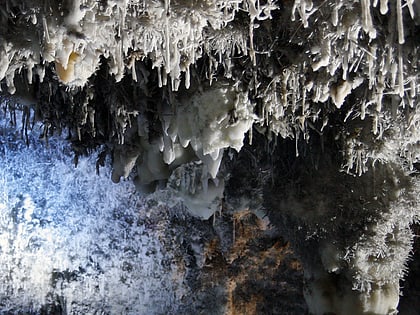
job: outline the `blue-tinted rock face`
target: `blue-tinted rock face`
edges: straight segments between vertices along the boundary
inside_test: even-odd
[[[172,270],[161,262],[170,259],[158,237],[162,230],[158,227],[159,221],[146,217],[151,215],[144,199],[136,193],[132,184],[127,182],[114,186],[109,180],[109,168],[102,169],[100,175],[96,175],[94,159],[81,158],[75,169],[66,143],[52,138],[48,146],[30,136],[31,142],[29,147],[13,148],[9,140],[2,137],[1,195],[0,199],[1,215],[0,247],[1,255],[0,279],[2,284],[0,291],[0,308],[2,313],[29,312],[37,313],[42,309],[52,314],[92,314],[96,312],[134,314],[145,313],[168,313],[182,289],[182,283],[177,284],[176,269]]]
[[[130,180],[115,185],[110,179],[109,160],[96,175],[95,151],[90,158],[80,157],[75,168],[71,151],[65,140],[56,137],[50,138],[48,146],[38,139],[37,130],[42,130],[38,124],[28,134],[29,148],[21,138],[19,131],[2,129],[0,138],[2,145],[1,157],[0,234],[0,311],[5,314],[21,313],[30,314],[146,314],[193,314],[200,310],[208,314],[222,314],[228,312],[266,312],[274,309],[303,313],[305,308],[302,292],[302,271],[298,260],[293,256],[290,247],[268,223],[248,210],[232,214],[232,209],[226,208],[209,220],[198,219],[192,216],[171,192],[163,190],[147,197],[138,191]],[[8,124],[4,119],[1,126]]]

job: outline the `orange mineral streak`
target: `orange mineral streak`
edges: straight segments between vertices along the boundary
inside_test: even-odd
[[[79,58],[79,54],[74,51],[70,53],[66,68],[61,63],[57,61],[55,62],[55,66],[56,72],[60,80],[65,83],[68,83],[74,80],[75,75],[74,70],[74,66],[78,60]]]
[[[287,296],[295,295],[292,278],[281,277],[281,272],[285,270],[296,275],[296,280],[301,272],[300,262],[295,258],[288,242],[285,242],[281,239],[268,241],[265,237],[268,228],[266,223],[252,212],[248,210],[243,210],[233,214],[233,226],[234,240],[230,251],[227,255],[226,277],[229,279],[226,284],[227,298],[227,308],[224,315],[255,315],[264,314],[264,307],[275,294],[268,296],[266,292],[276,292],[276,296],[281,299]],[[214,246],[208,246],[207,248],[214,248]],[[218,243],[214,243],[210,245],[218,245]]]

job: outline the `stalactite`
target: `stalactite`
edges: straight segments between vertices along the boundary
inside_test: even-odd
[[[401,1],[403,0],[396,0],[396,8],[397,24],[398,36],[398,40],[399,44],[404,44],[405,41],[404,36],[403,16],[402,13],[402,6]]]

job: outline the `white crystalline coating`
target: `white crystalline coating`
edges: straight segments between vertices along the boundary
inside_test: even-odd
[[[178,138],[180,143],[184,143],[190,142],[193,149],[199,157],[209,156],[211,160],[220,160],[222,155],[219,151],[226,148],[231,147],[238,151],[242,148],[244,136],[252,126],[254,119],[253,106],[248,99],[246,93],[236,92],[235,88],[222,84],[218,84],[203,92],[196,94],[191,98],[181,100],[177,111],[177,115],[173,117],[170,123],[171,126],[177,126],[177,128],[169,128],[173,133],[170,138]],[[217,174],[219,162],[210,167],[211,173],[213,178]]]
[[[417,96],[416,87],[416,79],[415,77],[411,77],[410,80],[410,94],[411,98],[415,98],[416,94]]]
[[[250,50],[249,54],[254,66],[258,65],[257,64],[254,46],[254,37],[253,37],[255,25],[256,20],[263,20],[271,18],[270,11],[278,8],[271,0],[267,1],[267,4],[263,5],[260,4],[260,1],[256,0],[246,0],[247,5],[250,18],[249,33],[249,50]]]
[[[380,0],[380,11],[382,15],[383,13],[383,15],[387,13],[388,11],[388,0]]]
[[[163,136],[164,143],[163,152],[163,160],[166,164],[170,164],[174,161],[176,157],[174,147],[173,142],[169,137],[165,136]]]
[[[404,44],[405,41],[404,34],[403,17],[401,0],[396,0],[396,9],[397,21],[398,39],[399,44]]]
[[[375,67],[377,63],[376,61],[377,57],[376,50],[377,52],[377,46],[375,45],[371,45],[369,54],[368,55],[368,69],[369,85],[369,89],[372,89],[373,85],[374,86],[376,79],[375,75],[376,71]]]
[[[64,38],[61,44],[60,50],[57,50],[55,56],[56,62],[60,64],[63,68],[65,70],[67,69],[71,53],[74,51],[75,47],[75,43],[73,42],[68,38]]]
[[[344,3],[342,0],[336,0],[334,5],[333,3],[333,5],[331,17],[331,22],[333,26],[338,26],[339,22],[339,11],[342,7]]]
[[[399,46],[398,53],[398,95],[402,98],[404,95],[404,70],[402,53],[401,49],[402,50],[401,46]]]
[[[110,59],[110,73],[114,75],[117,81],[122,79],[128,66],[135,81],[138,73],[134,70],[134,55],[140,55],[151,60],[159,76],[159,86],[169,83],[173,90],[178,90],[183,73],[186,88],[190,86],[191,66],[205,53],[209,53],[209,80],[213,80],[213,74],[219,65],[223,65],[228,79],[232,76],[232,57],[236,52],[245,56],[249,53],[254,66],[256,61],[256,53],[254,47],[254,27],[257,21],[263,21],[272,17],[272,12],[279,9],[274,1],[244,0],[191,2],[179,1],[110,1],[105,4],[92,0],[71,2],[61,18],[57,19],[47,14],[41,14],[35,19],[35,14],[30,13],[30,20],[38,25],[41,38],[40,53],[45,62],[55,62],[59,78],[66,84],[72,86],[84,86],[91,75],[98,69],[100,54]],[[345,82],[349,73],[363,71],[365,60],[370,56],[359,43],[361,35],[358,28],[362,27],[372,40],[376,38],[376,30],[373,24],[370,0],[364,0],[354,3],[355,11],[343,1],[330,1],[317,7],[311,0],[295,0],[292,9],[292,19],[299,15],[305,28],[310,26],[309,17],[319,11],[324,5],[332,8],[331,25],[337,29],[323,38],[321,53],[309,63],[313,70],[321,73],[326,69],[332,77],[342,68],[342,77]],[[0,51],[0,78],[5,77],[10,92],[14,92],[14,75],[21,67],[11,67],[8,63],[17,61],[15,48],[5,48],[5,43]],[[404,40],[402,11],[405,5],[414,17],[414,2],[411,0],[404,2],[396,1],[398,39],[401,44]],[[249,29],[243,29],[230,23],[239,10],[245,10],[250,17]],[[320,84],[316,91],[317,95],[311,98],[317,102],[326,101],[329,97],[326,93],[330,85]],[[388,13],[388,0],[373,1],[375,7],[379,6],[382,14]],[[375,69],[370,65],[378,63],[369,61],[369,85],[374,85]],[[402,96],[401,67],[398,71],[399,84],[396,92]],[[337,40],[344,37],[347,42],[342,49],[337,44]],[[25,63],[29,75],[36,63]],[[174,157],[170,150],[165,153],[168,161]],[[296,108],[298,98],[292,97],[293,107]],[[189,140],[181,139],[182,145],[186,146]],[[19,50],[17,54],[28,54],[23,50]],[[387,43],[391,52],[393,43]],[[282,93],[283,99],[287,97],[287,93]],[[298,121],[307,120],[301,117]],[[314,26],[319,22],[314,20]],[[392,81],[391,88],[395,86]]]
[[[242,148],[245,135],[252,127],[254,120],[254,106],[249,101],[246,93],[240,92],[233,87],[221,83],[217,83],[201,92],[192,95],[181,97],[177,101],[177,111],[173,114],[168,113],[164,116],[163,125],[163,135],[158,139],[150,143],[146,133],[135,131],[141,136],[132,153],[124,151],[123,147],[114,151],[114,162],[113,181],[118,182],[121,176],[126,177],[134,166],[135,161],[137,165],[137,183],[143,190],[157,181],[169,179],[168,186],[175,189],[193,215],[206,219],[217,210],[224,190],[224,184],[217,177],[225,149],[231,147],[238,151]],[[201,161],[196,168],[194,165],[194,160]]]
[[[32,216],[36,207],[32,199],[27,195],[25,195],[24,198],[23,202],[23,206],[22,208],[24,212],[23,218],[27,221],[31,221],[32,220]]]
[[[168,113],[163,116],[163,135],[157,139],[150,141],[146,132],[141,129],[135,132],[140,136],[133,149],[125,152],[123,146],[114,151],[114,162],[113,181],[118,182],[121,176],[127,177],[136,163],[138,177],[136,181],[142,187],[155,183],[160,180],[166,180],[176,168],[183,164],[196,160],[202,161],[203,167],[202,184],[206,185],[209,178],[215,179],[217,177],[225,149],[231,147],[238,151],[242,148],[245,135],[251,128],[255,119],[253,111],[255,106],[249,101],[246,93],[240,92],[234,88],[225,84],[217,83],[196,94],[177,98],[177,113]],[[141,126],[142,118],[138,118],[139,126]]]
[[[312,64],[312,67],[314,71],[317,71],[322,68],[328,66],[330,62],[331,52],[331,44],[329,40],[327,38],[323,43],[320,54],[320,59]]]
[[[211,154],[205,155],[200,154],[200,150],[197,154],[196,152],[197,155],[204,164],[204,169],[207,174],[208,174],[209,178],[215,179],[218,173],[221,162],[223,155],[224,150],[222,149],[220,150],[219,150],[217,158],[213,158]]]
[[[414,108],[416,103],[417,78],[413,72],[415,62],[407,61],[410,52],[401,46],[404,41],[404,26],[416,21],[403,20],[404,9],[414,17],[416,7],[413,1],[362,0],[350,4],[340,0],[328,1],[322,4],[306,0],[295,0],[292,9],[292,20],[300,16],[304,27],[314,27],[309,43],[310,52],[300,53],[298,61],[290,58],[291,65],[276,73],[271,69],[270,82],[253,82],[254,87],[264,86],[257,96],[262,102],[262,117],[238,119],[208,101],[215,110],[206,113],[206,101],[203,96],[190,97],[196,105],[191,106],[197,121],[183,125],[181,116],[192,117],[181,103],[184,113],[168,123],[168,138],[160,139],[157,153],[154,146],[149,158],[159,158],[161,162],[152,163],[152,177],[149,167],[144,166],[149,179],[162,177],[169,170],[161,165],[173,164],[191,154],[184,153],[192,148],[196,157],[206,157],[211,176],[215,177],[224,148],[232,147],[238,150],[242,147],[242,139],[254,120],[262,127],[285,138],[302,134],[306,140],[308,122],[315,121],[319,115],[309,102],[324,103],[330,99],[340,109],[356,86],[354,82],[369,82],[369,102],[361,102],[361,117],[371,116],[373,135],[382,136],[384,128],[382,99],[384,95],[397,95],[404,99],[402,103]],[[25,69],[29,83],[36,74],[42,82],[49,62],[54,62],[58,77],[69,86],[83,86],[98,68],[100,55],[107,58],[110,72],[118,82],[130,70],[134,80],[139,76],[134,60],[149,60],[158,74],[159,86],[170,84],[171,90],[177,90],[184,79],[186,88],[193,84],[194,64],[206,53],[208,58],[208,79],[212,83],[219,66],[223,66],[226,78],[233,78],[234,57],[249,55],[254,66],[258,56],[254,41],[256,27],[272,17],[272,12],[279,9],[274,1],[241,0],[221,1],[110,1],[106,3],[89,0],[70,2],[61,16],[41,11],[35,19],[33,10],[26,17],[37,31],[23,40],[0,40],[0,77],[11,94],[20,87],[15,85],[15,74]],[[389,27],[374,24],[372,5],[394,20]],[[364,150],[354,150],[351,165],[358,165],[359,172],[365,160]],[[250,20],[246,27],[231,22],[239,11],[245,11]],[[128,121],[122,119],[119,140],[123,144]],[[127,176],[134,164],[130,161],[120,176]],[[252,112],[250,102],[238,102],[246,105],[245,116]],[[332,9],[331,18],[323,19],[325,8]],[[213,122],[203,118],[214,114],[219,116]],[[296,40],[299,29],[288,40]],[[305,81],[314,82],[308,90]],[[381,38],[376,38],[377,28],[381,33]],[[364,32],[370,36],[366,42]],[[28,45],[38,41],[41,45]],[[241,112],[238,106],[235,112]]]
[[[410,252],[414,236],[410,230],[410,225],[419,217],[418,206],[410,207],[413,201],[406,193],[417,195],[419,187],[413,187],[414,191],[408,192],[412,184],[417,185],[417,178],[413,181],[406,175],[402,173],[399,166],[388,167],[391,163],[378,162],[373,181],[378,181],[378,174],[381,174],[381,182],[387,182],[391,185],[387,190],[387,195],[382,196],[390,201],[388,207],[383,207],[381,201],[378,208],[374,207],[376,219],[368,220],[362,231],[355,237],[352,230],[348,237],[353,238],[352,245],[344,246],[333,237],[325,236],[319,238],[318,252],[320,261],[305,268],[306,287],[304,289],[304,295],[311,313],[321,315],[326,313],[345,314],[396,314],[399,299],[400,281],[406,271],[406,265]],[[313,220],[312,211],[317,211],[316,217],[328,209],[321,204],[329,197],[320,196],[319,201],[312,203],[306,208],[295,199],[284,208],[291,207],[304,222],[308,224]],[[375,189],[371,197],[374,203],[382,197]],[[396,143],[390,143],[390,150],[394,147]],[[364,208],[361,213],[372,210]],[[313,209],[315,203],[319,208]],[[386,169],[378,170],[385,165]],[[345,220],[344,224],[351,224]],[[320,185],[317,181],[314,186]],[[332,220],[336,220],[335,215]],[[314,261],[311,256],[310,261]]]
[[[97,69],[97,61],[100,55],[111,56],[114,61],[114,65],[110,71],[119,81],[124,74],[125,60],[129,53],[128,49],[135,46],[136,51],[142,51],[145,56],[152,57],[155,68],[164,69],[163,84],[166,80],[167,75],[171,75],[171,85],[174,90],[178,89],[181,72],[185,72],[187,87],[189,80],[189,66],[201,56],[197,49],[202,42],[204,34],[203,29],[209,25],[215,30],[220,29],[227,21],[231,20],[238,8],[238,1],[226,1],[206,2],[193,11],[187,6],[176,3],[171,5],[167,2],[151,1],[146,5],[141,1],[134,1],[129,4],[125,2],[109,2],[104,6],[96,1],[77,1],[72,3],[67,15],[63,17],[63,24],[59,25],[52,18],[45,16],[41,19],[44,36],[42,53],[45,60],[58,62],[63,68],[67,70],[68,57],[72,51],[78,52],[80,56],[75,65],[74,74],[68,77],[68,81],[62,80],[68,85],[83,86],[87,80]],[[81,42],[90,53],[80,54],[79,47]],[[116,25],[119,36],[113,36]],[[270,13],[266,5],[261,10]]]
[[[202,45],[211,41],[214,35],[232,21],[240,6],[241,0],[224,1],[220,0],[200,2],[192,4],[181,1],[170,3],[166,1],[129,1],[110,1],[105,4],[94,0],[78,1],[69,2],[63,12],[52,12],[60,17],[52,16],[45,3],[45,11],[38,20],[34,14],[30,14],[30,19],[40,31],[41,56],[45,61],[58,63],[66,70],[69,57],[72,51],[80,55],[71,74],[63,82],[71,86],[84,86],[88,79],[97,69],[97,62],[91,62],[98,60],[101,55],[113,59],[115,65],[109,70],[119,81],[124,75],[124,70],[127,65],[125,61],[130,54],[139,52],[151,59],[157,71],[162,72],[161,83],[165,85],[169,75],[172,89],[177,90],[181,80],[181,73],[185,73],[185,84],[188,89],[190,82],[190,65],[195,63],[203,54]],[[263,5],[255,1],[247,1],[251,22],[249,33],[252,42],[254,21],[271,18],[271,11],[278,8],[272,0]],[[244,39],[233,39],[232,46],[226,48],[232,51],[236,48],[235,43]],[[89,58],[79,50],[81,43],[88,52]],[[242,53],[247,54],[246,44],[241,45]],[[194,10],[190,9],[194,5]]]
[[[337,108],[340,108],[343,104],[345,99],[350,93],[352,89],[352,83],[348,81],[344,81],[339,84],[335,86],[331,87],[330,91],[331,97],[333,101]]]
[[[141,213],[150,215],[154,210],[145,208],[145,200],[135,190],[132,183],[126,182],[115,185],[108,180],[109,167],[102,168],[99,177],[95,172],[95,159],[80,158],[77,168],[72,164],[72,157],[62,151],[68,151],[62,140],[50,139],[50,148],[45,148],[40,142],[28,149],[22,142],[22,150],[10,149],[2,137],[2,147],[0,177],[0,296],[2,311],[18,310],[27,313],[40,309],[44,305],[60,301],[60,306],[67,305],[64,314],[97,314],[105,310],[114,314],[167,314],[181,297],[186,288],[182,281],[184,272],[172,266],[170,270],[162,265],[166,255],[160,240],[159,227],[151,229],[138,220]],[[6,123],[1,119],[2,127]]]
[[[408,7],[410,14],[411,18],[414,19],[416,15],[414,11],[414,1],[416,0],[406,0],[406,4]]]
[[[295,18],[296,11],[298,11],[300,18],[301,16],[303,26],[306,28],[309,26],[308,19],[310,16],[315,10],[313,10],[313,4],[312,0],[295,0],[294,3],[292,10],[292,21],[294,21],[296,17]]]
[[[371,37],[369,38],[376,38],[376,30],[373,24],[370,9],[370,0],[361,0],[362,18],[364,31]]]

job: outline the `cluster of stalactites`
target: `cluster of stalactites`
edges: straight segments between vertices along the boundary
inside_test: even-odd
[[[413,0],[393,0],[329,1],[318,3],[308,0],[295,0],[293,5],[281,1],[233,0],[185,1],[181,0],[149,1],[106,1],[81,0],[60,3],[7,0],[4,14],[0,20],[2,28],[13,34],[0,33],[0,76],[11,95],[16,91],[14,75],[25,73],[29,85],[36,74],[42,82],[47,63],[53,63],[58,78],[68,86],[84,86],[98,69],[101,55],[107,59],[109,72],[117,82],[125,75],[131,75],[134,82],[143,80],[137,66],[139,60],[149,60],[157,74],[157,86],[169,85],[171,90],[177,91],[182,83],[189,89],[193,75],[210,81],[219,80],[221,75],[228,79],[241,80],[234,72],[236,58],[249,58],[248,68],[252,68],[253,84],[248,86],[235,83],[242,88],[254,90],[252,94],[262,101],[261,110],[253,121],[268,134],[279,135],[284,138],[307,139],[311,130],[322,136],[330,113],[339,110],[347,111],[346,119],[358,118],[369,122],[370,136],[367,142],[355,136],[354,131],[345,136],[345,170],[361,174],[367,169],[367,161],[385,156],[383,152],[372,152],[370,142],[380,140],[391,126],[390,121],[397,117],[399,126],[403,121],[404,146],[399,148],[400,153],[414,161],[419,154],[414,151],[418,136],[414,129],[417,124],[416,110],[420,88],[418,76],[418,45],[409,38],[410,27],[418,22],[418,11]],[[265,76],[258,67],[272,68],[271,55],[261,51],[261,34],[269,29],[276,30],[270,21],[276,11],[289,9],[291,22],[284,27],[295,27],[296,31],[282,30],[290,38],[284,38],[285,42],[292,42],[303,49],[280,70],[267,71]],[[208,63],[205,74],[193,74],[192,65],[205,56]],[[236,20],[246,12],[247,22],[242,24]],[[278,49],[277,43],[263,43],[274,49]],[[356,95],[351,105],[347,104],[352,95]],[[119,143],[124,142],[124,135],[120,134]],[[409,118],[404,117],[408,107]]]
[[[292,9],[292,19],[300,18],[304,27],[310,29],[309,37],[303,39],[300,45],[307,48],[297,62],[275,75],[262,93],[264,106],[259,124],[266,127],[275,134],[298,139],[300,135],[307,139],[310,129],[322,136],[324,127],[328,125],[328,114],[337,110],[344,111],[345,122],[355,119],[366,122],[361,124],[365,130],[350,130],[342,134],[345,145],[344,160],[344,170],[360,175],[366,171],[369,163],[378,159],[385,160],[391,158],[392,153],[380,148],[378,144],[389,140],[396,144],[397,138],[404,137],[400,147],[391,149],[408,158],[410,166],[419,156],[414,144],[418,141],[418,134],[413,126],[418,124],[417,108],[420,85],[418,74],[418,44],[411,34],[418,23],[418,10],[413,1],[372,1],[366,0],[350,2],[343,1],[325,2],[318,6],[310,0],[296,0]],[[363,139],[357,135],[364,135]]]
[[[243,139],[252,126],[254,120],[253,107],[248,100],[248,95],[238,91],[227,83],[223,84],[218,82],[200,92],[188,97],[178,98],[174,100],[177,109],[174,113],[168,109],[161,113],[163,131],[161,135],[150,137],[150,124],[144,115],[138,114],[135,121],[128,129],[127,143],[115,145],[112,178],[113,182],[119,182],[122,177],[127,178],[135,168],[135,181],[139,188],[144,191],[153,190],[156,185],[169,179],[170,187],[178,190],[191,211],[196,215],[206,219],[217,210],[217,204],[211,205],[215,198],[221,200],[223,193],[223,179],[218,177],[219,170],[226,148],[233,148],[238,151],[242,148]]]
[[[20,3],[9,0],[6,14],[10,19],[4,19],[2,27],[6,30],[14,16],[10,8],[18,7],[22,16],[19,21],[21,28],[32,28],[33,32],[28,38],[12,38],[10,42],[2,40],[0,52],[0,80],[5,78],[10,93],[14,93],[13,76],[23,68],[29,69],[28,80],[32,81],[32,69],[41,63],[54,62],[58,78],[64,83],[71,86],[84,86],[91,75],[98,69],[100,55],[110,59],[110,73],[119,81],[126,74],[131,72],[134,82],[138,79],[134,67],[137,60],[150,59],[159,75],[159,86],[170,84],[172,90],[178,90],[183,72],[186,88],[190,86],[190,66],[206,53],[217,52],[219,61],[231,58],[236,48],[244,54],[248,54],[247,43],[241,31],[226,32],[224,28],[235,18],[235,14],[240,10],[248,11],[251,21],[270,18],[270,11],[278,8],[270,1],[261,6],[258,1],[231,0],[227,1],[216,0],[212,1],[115,1],[101,2],[89,0],[77,0],[72,2],[52,5],[47,0],[43,5],[29,0]],[[251,48],[251,56],[255,59],[255,51]],[[253,35],[251,26],[250,37]],[[42,74],[38,73],[42,81]]]

